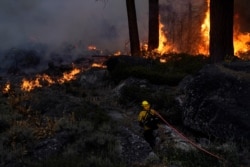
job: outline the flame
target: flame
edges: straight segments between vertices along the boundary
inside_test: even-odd
[[[236,13],[234,21],[235,22],[234,27],[234,52],[236,56],[240,57],[241,53],[245,53],[249,51],[250,51],[250,33],[241,33],[240,31],[239,20],[238,22],[239,17]]]
[[[23,79],[22,82],[21,89],[24,91],[30,91],[34,89],[35,88],[42,87],[42,84],[40,83],[47,83],[49,86],[55,83],[51,77],[46,74],[42,74],[44,75],[36,75],[36,76],[35,80],[31,80]]]
[[[40,75],[36,75],[36,78],[33,80],[29,80],[24,78],[22,81],[21,88],[24,91],[28,91],[28,92],[36,88],[41,87],[42,87],[42,83],[47,83],[48,85],[49,86],[56,83],[62,84],[71,80],[73,80],[75,79],[77,74],[80,73],[80,69],[74,68],[72,71],[67,73],[68,72],[63,73],[63,76],[61,78],[55,79],[52,78],[46,74]]]
[[[165,45],[167,42],[167,38],[164,33],[163,30],[164,26],[160,21],[159,26],[159,33],[160,31],[159,36],[159,45],[157,49],[158,52],[161,53],[167,52],[169,48],[166,48]]]
[[[39,77],[44,81],[45,81],[50,85],[54,84],[56,82],[54,81],[53,80],[50,76],[46,75],[48,74],[44,74],[41,76]]]
[[[68,81],[73,80],[75,79],[77,74],[80,73],[80,69],[75,68],[75,70],[74,68],[71,72],[67,73],[63,73],[63,77],[58,79],[58,82],[61,84]]]
[[[239,57],[241,53],[245,53],[249,51],[250,51],[250,33],[241,33],[240,31],[240,27],[238,19],[240,17],[237,15],[235,15],[234,20],[234,31],[233,36],[234,50],[234,54]],[[203,42],[200,44],[199,49],[199,53],[202,54],[207,55],[209,54],[209,50],[208,48],[209,44],[209,40],[210,22],[210,0],[207,0],[207,10],[206,12],[204,21],[201,27],[201,31]]]
[[[168,44],[167,38],[164,31],[164,25],[161,21],[161,19],[158,20],[160,20],[159,25],[159,45],[157,49],[156,48],[156,52],[162,55],[162,54],[170,52],[172,47],[170,45],[166,45]]]
[[[240,33],[237,34],[239,35],[234,35],[234,51],[236,56],[239,56],[240,54],[245,52],[250,51],[250,33],[244,33],[246,34]]]
[[[243,57],[242,53],[249,53],[250,51],[250,34],[249,32],[245,33],[241,33],[238,18],[240,17],[237,15],[235,15],[234,22],[233,43],[234,41],[234,54],[242,59]],[[210,0],[206,0],[207,10],[206,10],[204,19],[200,27],[200,41],[196,49],[198,54],[209,55],[209,47],[210,19]],[[174,45],[175,44],[170,44],[167,39],[163,30],[164,29],[164,25],[163,25],[160,20],[159,27],[159,33],[160,31],[159,38],[159,46],[156,51],[161,54],[173,52],[179,52]],[[248,56],[248,59],[250,59],[250,56]]]
[[[10,82],[7,82],[4,87],[2,91],[4,94],[8,93],[9,92],[11,87],[10,86]]]
[[[102,64],[94,63],[90,66],[92,67],[103,68],[107,68],[107,66]]]
[[[31,81],[24,79],[21,81],[23,82],[21,88],[23,91],[28,91],[28,92],[34,89],[34,88],[41,87],[42,87],[42,86],[39,81],[39,78],[35,78],[37,79]]]
[[[201,54],[207,55],[209,54],[209,50],[208,48],[209,44],[209,40],[210,24],[210,0],[208,0],[206,1],[207,5],[207,10],[205,14],[205,18],[202,25],[201,26],[201,42],[198,47],[198,53]]]

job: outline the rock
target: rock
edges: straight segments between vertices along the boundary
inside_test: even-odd
[[[132,131],[125,127],[121,127],[119,138],[121,150],[121,156],[124,161],[128,164],[130,165],[134,163],[143,162],[145,161],[145,159],[149,158],[150,154],[152,151],[151,147],[149,145],[142,137],[135,134]]]
[[[186,78],[179,86],[179,93],[176,100],[182,112],[184,125],[196,131],[201,132],[207,135],[216,137],[222,139],[233,140],[250,139],[250,105],[249,101],[250,97],[250,84],[249,63],[236,63],[217,65],[207,65],[195,76]]]

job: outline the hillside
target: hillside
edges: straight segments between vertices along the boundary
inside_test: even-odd
[[[137,75],[129,75],[129,73],[119,73],[121,78],[117,77],[114,60],[111,71],[109,63],[107,69],[99,68],[90,68],[75,75],[76,78],[67,82],[50,85],[44,81],[41,87],[36,88],[29,92],[20,90],[19,83],[23,77],[8,77],[11,87],[9,91],[2,93],[0,100],[1,113],[0,122],[1,161],[0,166],[10,167],[15,166],[49,166],[53,167],[60,166],[82,166],[123,167],[127,166],[142,167],[164,167],[215,166],[245,166],[249,164],[245,155],[249,153],[249,149],[240,150],[239,146],[249,146],[247,142],[239,143],[210,138],[204,134],[198,133],[183,125],[181,111],[176,104],[175,99],[179,89],[178,83],[186,76],[192,73],[196,74],[195,69],[185,73],[178,71],[178,78],[169,79],[169,72],[164,80],[159,80],[155,83],[142,77],[148,77],[152,79],[151,74],[145,75],[141,66],[133,68],[132,73]],[[152,104],[170,124],[171,128],[162,121],[157,138],[158,143],[156,148],[152,149],[142,137],[142,131],[137,122],[137,116],[140,110],[140,103],[143,98],[149,100]],[[223,159],[219,159],[195,148],[174,130],[179,131],[191,140]],[[44,72],[58,78],[61,73],[72,70],[68,68],[51,68]],[[175,72],[176,66],[171,65],[168,70]],[[2,85],[7,82],[4,76],[0,79]],[[146,62],[147,68],[152,67],[152,62]],[[160,73],[158,77],[152,71],[154,78],[162,78]],[[181,66],[175,63],[174,65]]]

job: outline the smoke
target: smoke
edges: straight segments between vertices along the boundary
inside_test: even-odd
[[[250,15],[249,4],[249,0],[235,0],[235,15],[236,13],[239,17],[238,16],[240,28],[241,32],[246,32],[250,33]]]
[[[0,1],[0,20],[1,24],[0,31],[0,49],[7,49],[12,47],[34,42],[46,44],[51,48],[55,48],[60,46],[64,43],[73,43],[71,44],[81,43],[82,47],[85,47],[91,44],[96,45],[98,48],[111,50],[119,50],[124,48],[124,44],[129,40],[128,35],[127,17],[125,0],[110,0],[106,1],[86,0],[17,0],[10,0],[6,1]],[[146,20],[146,2],[142,0],[136,0],[137,11],[140,29],[145,29],[141,20]]]
[[[51,60],[60,62],[73,60],[85,54],[91,54],[87,49],[89,45],[95,45],[98,50],[102,50],[109,54],[118,50],[123,52],[125,49],[125,44],[129,42],[126,2],[125,0],[64,0],[4,0],[0,2],[0,57],[1,65],[0,70],[7,69],[23,69],[29,67],[33,69],[38,66],[47,67],[47,62]],[[138,26],[142,40],[147,38],[147,15],[148,11],[146,0],[136,0]],[[40,63],[36,60],[40,59]],[[74,48],[72,53],[72,48]]]
[[[118,50],[124,52],[129,51],[126,44],[129,42],[127,14],[125,0],[105,0],[103,1],[91,0],[3,0],[0,3],[0,58],[3,64],[6,60],[4,51],[13,48],[31,48],[39,44],[43,44],[40,47],[46,48],[50,53],[54,51],[61,51],[67,46],[74,46],[78,53],[82,53],[86,50],[88,45],[94,45],[101,50],[107,50],[111,53]],[[160,10],[161,18],[165,26],[165,30],[170,43],[178,43],[177,47],[184,52],[192,51],[193,48],[191,44],[199,43],[199,32],[193,30],[199,30],[204,17],[204,13],[206,10],[206,0],[160,0]],[[148,37],[148,1],[142,0],[135,0],[140,41],[146,42]],[[235,0],[235,11],[239,14],[241,31],[250,32],[250,12],[248,9],[249,0]],[[49,59],[51,55],[42,52],[38,54],[44,59]],[[14,57],[10,55],[10,60]]]

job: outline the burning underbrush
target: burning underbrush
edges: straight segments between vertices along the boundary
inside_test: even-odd
[[[74,63],[66,65],[58,65],[54,63],[49,63],[47,69],[37,73],[21,73],[22,68],[16,73],[7,73],[2,75],[0,82],[2,93],[0,100],[1,113],[0,116],[0,150],[0,166],[38,166],[45,163],[48,166],[53,166],[58,162],[54,162],[55,156],[60,152],[64,152],[68,164],[74,166],[80,162],[86,164],[91,163],[108,164],[105,166],[114,166],[113,161],[119,161],[114,148],[116,144],[114,134],[115,129],[111,128],[114,124],[106,114],[87,95],[90,90],[84,89],[79,82],[81,76],[83,72],[91,68],[92,64],[97,62],[87,59],[77,59]],[[85,161],[80,157],[86,154],[90,151],[98,157],[86,156]],[[74,157],[76,161],[71,161],[68,157]],[[43,163],[36,160],[47,160]],[[106,154],[102,154],[102,150],[106,150]],[[68,150],[73,150],[73,152],[68,152]],[[100,68],[96,66],[93,68]]]
[[[113,124],[109,117],[96,105],[88,98],[86,91],[79,85],[79,76],[67,82],[60,82],[64,75],[50,78],[57,83],[50,85],[49,82],[41,79],[30,79],[27,83],[32,84],[38,82],[40,86],[30,87],[18,87],[17,80],[15,85],[11,80],[6,86],[0,100],[1,113],[0,118],[0,142],[1,146],[0,155],[1,161],[0,166],[41,166],[58,166],[62,161],[61,157],[58,161],[56,155],[62,151],[64,161],[70,166],[74,166],[79,163],[88,164],[96,163],[97,164],[106,164],[106,166],[117,166],[113,163],[120,161],[115,151],[116,141],[115,141]],[[96,157],[92,157],[89,152],[95,153]],[[81,158],[83,155],[86,159],[84,160]],[[105,154],[101,153],[105,150]],[[73,162],[71,158],[74,158]]]

